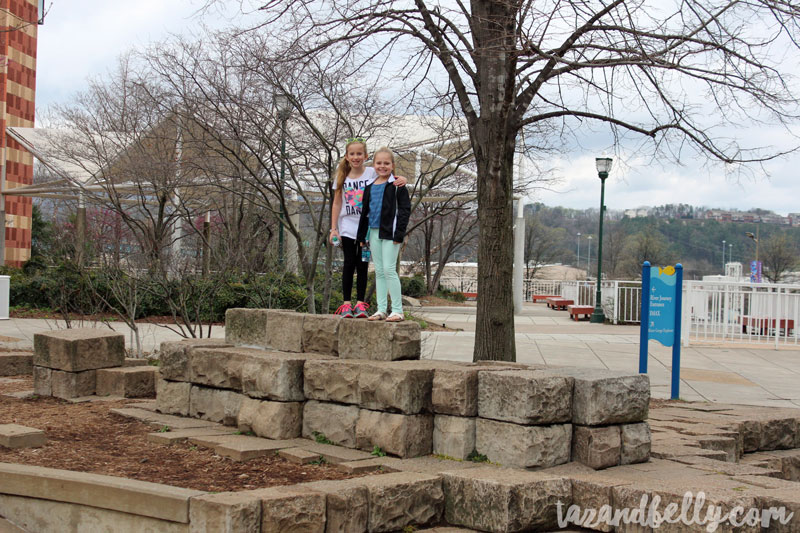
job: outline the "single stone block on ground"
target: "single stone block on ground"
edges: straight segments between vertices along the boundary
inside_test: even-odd
[[[284,439],[295,438],[301,436],[303,406],[303,402],[276,402],[259,400],[243,397],[238,414],[237,425],[241,431],[252,431],[255,435],[271,439]]]
[[[76,328],[34,334],[34,348],[33,365],[70,372],[77,372],[102,368],[123,366],[125,357],[124,335],[108,330],[89,328]]]
[[[342,320],[339,327],[339,357],[343,359],[362,359],[388,361],[407,359],[419,359],[421,346],[420,326],[413,322],[389,323],[381,321],[377,322],[362,320]]]
[[[386,411],[401,412],[405,414],[417,414],[425,410],[429,410],[431,402],[431,389],[433,377],[433,369],[419,366],[416,361],[399,361],[395,362],[371,362],[361,365],[358,384],[359,388],[359,405],[364,408],[376,411]]]
[[[40,447],[46,443],[46,436],[43,430],[28,427],[16,424],[0,424],[0,447],[11,448],[10,449]]]
[[[476,449],[476,417],[459,417],[444,415],[434,415],[433,445],[432,453],[459,459],[465,459]]]
[[[310,400],[305,403],[303,410],[302,427],[302,436],[309,439],[316,439],[318,435],[324,436],[325,439],[338,445],[352,448],[356,447],[356,428],[360,412],[358,406],[351,406]]]
[[[32,361],[33,359],[33,354],[26,352],[10,352],[6,353],[0,353],[0,376],[31,375],[33,367]]]
[[[162,413],[177,415],[188,416],[190,412],[190,395],[192,384],[188,382],[170,381],[159,379],[156,382],[156,409]]]
[[[193,385],[190,392],[190,417],[222,423],[226,425],[236,425],[239,411],[242,402],[245,397],[241,394],[229,390],[215,389],[198,386]]]
[[[622,451],[620,426],[615,425],[602,427],[573,425],[572,450],[572,459],[597,470],[619,465]]]
[[[476,418],[476,447],[478,452],[486,456],[491,461],[506,466],[521,468],[553,466],[569,462],[571,449],[572,424],[563,424],[540,426],[527,426],[481,418]]]
[[[483,371],[479,373],[478,410],[479,417],[529,425],[562,423],[571,421],[573,379],[555,375],[542,371],[509,370],[511,371]]]
[[[372,450],[377,446],[385,452],[405,458],[430,454],[432,449],[433,419],[432,415],[406,415],[361,409],[356,427],[356,447],[363,450]]]
[[[279,450],[277,455],[291,462],[299,464],[308,464],[320,461],[322,457],[320,454],[308,451],[299,447],[294,448],[290,448]]]
[[[571,485],[570,480],[541,473],[491,467],[483,467],[444,473],[442,477],[445,500],[445,519],[448,524],[463,526],[477,530],[494,532],[547,531],[557,529],[557,506],[560,501],[565,510],[571,503]]]
[[[125,367],[110,369],[98,369],[96,376],[96,394],[100,396],[120,396],[128,398],[146,398],[155,396],[155,380],[158,375],[158,368],[153,366],[140,366],[138,367]]]
[[[341,317],[333,315],[319,315],[305,314],[303,320],[302,326],[303,330],[302,337],[302,352],[309,353],[318,353],[334,355],[338,355],[338,329]]]
[[[214,494],[208,494],[192,498],[189,503],[190,533],[205,533],[209,532],[222,533],[261,533],[261,500],[249,490],[242,492],[226,492]]]
[[[576,424],[585,425],[603,425],[641,422],[647,418],[650,396],[650,388],[649,377],[644,374],[634,374],[605,370],[564,367],[562,368],[553,368],[550,372],[556,375],[574,378],[572,422]]]

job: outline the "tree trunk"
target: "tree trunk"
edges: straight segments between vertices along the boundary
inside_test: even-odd
[[[514,137],[506,131],[497,131],[491,127],[493,122],[481,120],[475,140],[478,146],[475,150],[479,178],[478,183],[478,218],[480,235],[478,249],[478,294],[475,341],[473,361],[490,360],[516,361],[513,300],[512,294],[513,252],[513,175]]]

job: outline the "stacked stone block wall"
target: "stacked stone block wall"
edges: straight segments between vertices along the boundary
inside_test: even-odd
[[[462,363],[420,360],[420,333],[417,324],[376,322],[262,309],[229,309],[226,315],[226,341],[192,341],[163,343],[161,353],[160,379],[157,385],[157,408],[164,413],[185,415],[233,425],[262,437],[277,439],[304,437],[369,451],[379,448],[384,452],[404,458],[435,454],[463,460],[476,453],[505,466],[536,468],[558,465],[575,459],[597,468],[649,459],[649,433],[645,421],[650,387],[646,376],[574,369],[556,369],[508,363]]]

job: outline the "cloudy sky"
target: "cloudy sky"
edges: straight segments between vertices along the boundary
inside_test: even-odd
[[[39,28],[37,90],[37,108],[41,111],[53,104],[67,102],[76,92],[85,88],[87,79],[101,76],[114,66],[118,57],[133,47],[142,48],[173,33],[188,35],[199,33],[200,23],[219,27],[231,19],[233,10],[226,12],[215,11],[202,16],[197,15],[203,0],[143,0],[116,2],[105,0],[46,0],[49,9],[45,24]],[[799,191],[796,169],[800,168],[800,156],[769,163],[765,169],[755,168],[748,175],[726,176],[724,167],[704,165],[702,161],[688,160],[682,165],[671,163],[660,165],[632,156],[626,156],[623,164],[617,163],[606,183],[606,203],[609,209],[622,209],[670,203],[684,203],[700,206],[746,209],[756,207],[773,210],[779,213],[800,212]],[[601,153],[574,154],[569,157],[547,161],[543,166],[553,169],[563,180],[554,190],[536,191],[531,197],[547,204],[578,208],[599,207],[599,183],[593,159],[604,151],[598,148]]]

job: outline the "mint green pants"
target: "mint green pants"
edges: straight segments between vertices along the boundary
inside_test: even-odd
[[[370,228],[370,236],[369,243],[376,274],[376,293],[378,312],[387,313],[388,305],[387,295],[391,297],[392,309],[393,313],[403,314],[402,306],[401,285],[397,271],[397,260],[401,245],[392,241],[377,238],[378,228]]]

